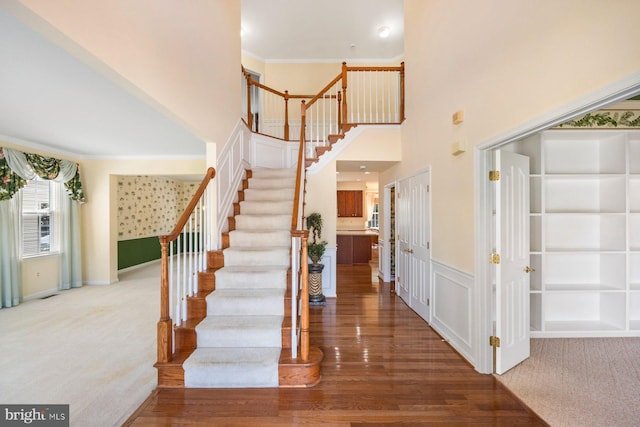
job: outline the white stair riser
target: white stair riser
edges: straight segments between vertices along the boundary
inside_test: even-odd
[[[290,230],[291,224],[291,215],[244,215],[242,214],[235,217],[236,230]]]
[[[207,299],[207,316],[237,316],[284,315],[284,304],[282,296],[278,297],[228,297]]]
[[[243,347],[281,347],[281,330],[283,315],[267,315],[245,316],[229,315],[231,316],[207,316],[196,328],[197,344],[198,348],[216,347],[220,348]]]
[[[266,248],[265,250],[239,249],[228,248],[224,250],[224,263],[228,266],[240,266],[244,265],[253,266],[290,266],[289,248]]]
[[[277,169],[261,168],[257,168],[252,170],[252,178],[262,178],[266,179],[273,178],[295,178],[296,174],[296,169]]]
[[[189,388],[213,388],[256,387],[278,387],[278,362],[280,354],[280,348],[264,348],[197,348],[184,364],[185,372],[185,386]]]
[[[288,231],[254,231],[250,232],[243,230],[234,230],[229,233],[230,243],[230,247],[250,247],[281,246],[286,247],[290,246],[291,240],[291,233]]]
[[[273,214],[290,215],[292,211],[292,202],[288,200],[286,201],[244,201],[240,202],[240,214]]]
[[[244,289],[279,288],[283,289],[286,288],[286,269],[274,270],[267,270],[260,272],[247,271],[243,272],[239,271],[232,271],[227,266],[215,272],[216,278],[215,289]]]
[[[280,178],[258,179],[250,179],[248,184],[250,189],[283,189],[285,188],[293,190],[295,187],[295,177],[293,178]]]
[[[251,201],[257,201],[261,200],[266,201],[291,201],[294,190],[293,188],[283,189],[253,189],[249,188],[244,191],[244,200]]]

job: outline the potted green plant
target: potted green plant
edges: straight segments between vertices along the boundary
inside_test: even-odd
[[[308,244],[308,256],[312,259],[313,264],[317,264],[324,254],[326,248],[327,242],[320,240],[323,223],[323,221],[320,213],[315,212],[306,217],[306,225],[311,234],[311,239]]]
[[[308,243],[308,255],[313,263],[308,265],[309,269],[309,303],[317,305],[324,304],[325,298],[322,292],[322,272],[324,265],[319,262],[324,254],[326,249],[327,242],[321,239],[321,234],[323,223],[322,217],[319,213],[315,212],[306,217],[306,225],[311,234],[311,238]]]

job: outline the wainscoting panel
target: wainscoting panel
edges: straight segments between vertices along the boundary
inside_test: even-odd
[[[336,278],[337,248],[327,246],[324,254],[320,262],[325,265],[322,275],[322,286],[324,297],[336,297]]]
[[[378,249],[379,269],[378,273],[380,278],[385,282],[390,282],[391,278],[389,262],[390,258],[389,249],[390,251],[389,245],[387,245],[385,240],[379,239],[378,242]]]
[[[252,134],[252,149],[253,153],[252,158],[252,167],[258,168],[262,167],[267,168],[277,168],[292,167],[289,163],[291,159],[291,153],[290,146],[297,146],[298,142],[292,143],[256,134]]]
[[[472,328],[472,295],[473,277],[469,274],[432,260],[432,283],[433,287],[432,318],[431,326],[445,339],[464,357],[473,365]]]
[[[217,211],[217,227],[218,241],[220,241],[219,234],[228,229],[227,218],[233,213],[233,203],[236,199],[237,193],[241,186],[241,182],[244,177],[244,170],[248,163],[248,156],[249,152],[246,147],[249,143],[251,133],[247,131],[246,126],[240,121],[217,157],[216,172],[215,180],[217,187],[217,196],[218,200]]]

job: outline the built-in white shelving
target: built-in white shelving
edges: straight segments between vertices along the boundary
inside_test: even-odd
[[[535,270],[530,275],[530,314],[531,332],[533,337],[612,336],[640,336],[640,130],[605,130],[551,130],[514,143],[504,148],[530,157],[530,264]]]

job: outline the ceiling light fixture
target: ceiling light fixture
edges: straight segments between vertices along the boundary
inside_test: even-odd
[[[378,34],[380,38],[386,38],[389,36],[390,32],[390,28],[387,26],[383,26],[378,29]]]

